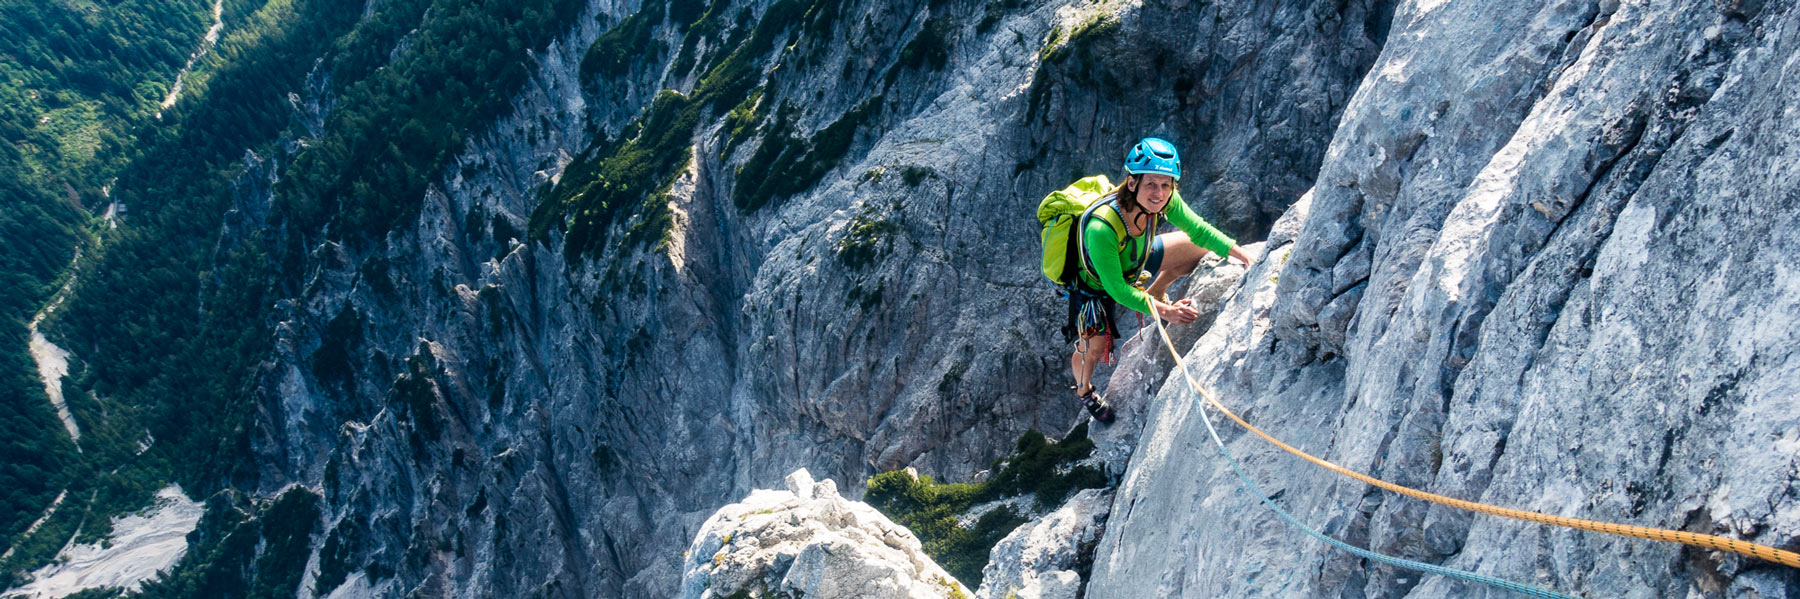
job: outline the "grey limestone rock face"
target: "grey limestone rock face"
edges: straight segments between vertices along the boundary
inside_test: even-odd
[[[967,597],[969,592],[926,556],[917,538],[867,505],[840,497],[832,480],[814,481],[804,468],[786,477],[786,491],[757,490],[737,503],[725,506],[705,521],[685,554],[680,599],[714,599],[756,592],[757,596],[826,599],[941,599],[959,594]]]
[[[1790,259],[1796,244],[1794,47],[1800,40],[1800,15],[1791,4],[1607,2],[1419,3],[1401,6],[1382,55],[1346,109],[1310,196],[1289,213],[1301,223],[1293,237],[1271,236],[1268,253],[1188,355],[1204,382],[1248,420],[1310,453],[1397,483],[1480,502],[1574,517],[1722,535],[1790,549],[1800,538],[1794,333],[1800,296]],[[1198,419],[1211,416],[1249,475],[1298,518],[1341,540],[1387,553],[1585,596],[1664,597],[1783,596],[1800,588],[1795,571],[1733,554],[1479,516],[1390,494],[1306,464],[1197,407],[1172,378],[1155,398],[1099,551],[1087,597],[1502,597],[1508,592],[1380,565],[1329,548],[1288,528],[1241,489]]]
[[[1065,430],[1080,408],[1066,394],[1068,347],[1057,334],[1064,305],[1036,273],[1037,225],[1026,217],[1044,194],[1084,174],[1116,173],[1124,148],[1143,134],[1169,136],[1189,151],[1184,190],[1200,213],[1248,241],[1284,209],[1325,154],[1327,134],[1385,38],[1390,2],[1104,4],[843,3],[825,36],[791,45],[803,28],[782,29],[774,51],[757,59],[767,96],[786,100],[732,152],[721,116],[695,130],[688,167],[668,193],[674,226],[663,245],[569,259],[558,234],[534,241],[525,232],[544,192],[598,135],[618,136],[662,88],[693,91],[702,73],[674,73],[668,57],[649,52],[626,76],[594,84],[579,73],[587,45],[641,7],[607,0],[589,3],[571,33],[530,58],[532,75],[508,114],[476,133],[422,199],[418,218],[370,248],[308,242],[295,296],[278,300],[275,348],[257,378],[256,463],[266,492],[297,482],[323,490],[328,518],[301,596],[326,596],[340,585],[374,597],[668,597],[680,593],[681,549],[717,507],[802,467],[847,484],[905,464],[950,481],[981,469],[1028,429]],[[798,139],[816,135],[863,105],[873,112],[815,186],[747,210],[733,199],[748,157],[785,122]],[[900,63],[906,47],[928,31],[946,43],[941,67]],[[314,135],[335,100],[315,84],[300,101]],[[321,377],[311,359],[322,348],[345,353],[351,373]],[[773,4],[752,0],[720,6],[752,28]],[[652,32],[665,48],[681,48],[683,31],[670,24]],[[266,193],[245,216],[247,229],[268,206]]]
[[[327,514],[301,596],[446,597],[671,597],[690,591],[681,573],[704,566],[681,554],[718,507],[805,466],[854,497],[868,473],[911,465],[947,481],[978,471],[1027,429],[1063,430],[1080,416],[1068,393],[1061,302],[1036,273],[1036,200],[1081,175],[1116,172],[1122,149],[1144,134],[1172,138],[1185,150],[1183,193],[1201,214],[1246,241],[1268,236],[1255,267],[1206,270],[1181,291],[1224,302],[1207,324],[1172,331],[1197,377],[1246,417],[1309,452],[1405,485],[1509,507],[1738,537],[1791,548],[1800,540],[1794,332],[1800,319],[1796,56],[1800,18],[1792,2],[1553,0],[1530,2],[1177,2],[844,3],[825,37],[790,46],[796,27],[758,64],[768,96],[788,101],[734,151],[719,118],[695,130],[687,169],[669,192],[674,225],[664,245],[570,260],[558,235],[532,241],[524,232],[546,189],[597,135],[618,136],[662,88],[692,91],[701,73],[678,73],[652,52],[626,76],[594,86],[579,75],[587,45],[640,6],[592,1],[571,34],[530,58],[533,75],[506,117],[477,133],[424,196],[418,219],[369,249],[309,242],[294,296],[277,300],[274,350],[257,376],[256,480],[267,494],[296,482],[323,490]],[[1483,597],[1498,591],[1363,563],[1287,530],[1237,486],[1197,419],[1206,416],[1151,336],[1127,341],[1107,387],[1126,425],[1094,431],[1100,461],[1121,478],[1086,586],[1086,597]],[[1334,537],[1385,552],[1594,597],[1793,596],[1797,574],[1738,556],[1478,517],[1389,495],[1305,465],[1226,424],[1225,443],[1277,502]],[[872,111],[815,186],[747,210],[733,199],[749,155],[772,135],[816,136],[861,107]],[[251,155],[228,237],[265,226],[282,156]],[[838,572],[827,543],[793,555],[780,579],[823,594]],[[327,122],[329,73],[313,73],[296,117],[312,136]],[[1051,564],[1032,571],[1044,596],[1066,596],[1071,569]],[[348,376],[320,376],[311,357],[328,347],[353,357]],[[920,37],[944,42],[941,66],[900,61]],[[854,574],[869,582],[929,570],[910,558]],[[752,24],[772,3],[724,3]],[[683,42],[673,24],[653,33],[666,48]]]
[[[999,542],[992,550],[989,564],[984,568],[982,586],[974,595],[976,599],[1074,599],[1081,596],[1081,561],[1084,554],[1091,557],[1091,548],[1098,540],[1112,503],[1111,492],[1089,488],[1070,497],[1061,507],[1020,527]]]
[[[1104,488],[1080,491],[1046,513],[1038,514],[1005,537],[992,550],[976,599],[1074,599],[1081,596],[1096,548],[1113,505],[1113,494]],[[1140,326],[1122,342],[1110,386],[1119,420],[1112,427],[1089,422],[1088,435],[1096,444],[1096,453],[1080,463],[1117,475],[1124,472],[1138,436],[1148,397],[1137,389],[1141,384],[1151,391],[1173,362],[1153,326]],[[759,533],[740,533],[727,516],[744,520],[766,512],[745,506],[773,501],[759,492],[746,501],[723,508],[711,518],[690,553],[685,585],[691,597],[707,588],[753,588],[780,595],[781,573],[769,574],[772,563],[784,569],[792,557],[773,557],[727,546],[735,534],[752,534],[765,548],[772,544]],[[1167,327],[1176,343],[1188,345],[1200,335],[1236,289],[1245,271],[1240,265],[1218,264],[1198,273],[1171,290],[1171,296],[1194,300],[1201,317],[1190,325]],[[792,529],[827,527],[840,519],[833,511],[794,510],[782,520]],[[808,473],[800,470],[786,478],[793,496],[806,497],[813,484]],[[1009,503],[1029,512],[1034,504],[1029,496],[985,504],[990,508]],[[960,517],[964,526],[971,526],[983,511],[978,506]],[[1245,250],[1252,255],[1259,254],[1262,244],[1250,244]],[[707,555],[719,556],[709,565]],[[806,523],[806,519],[820,519],[820,523]]]

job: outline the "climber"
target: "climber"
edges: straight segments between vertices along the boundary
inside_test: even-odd
[[[1196,215],[1176,192],[1181,173],[1177,150],[1168,140],[1145,137],[1130,150],[1125,161],[1126,177],[1111,193],[1093,202],[1074,224],[1080,233],[1081,269],[1067,288],[1070,301],[1065,338],[1076,339],[1071,359],[1077,397],[1095,419],[1107,424],[1113,420],[1112,408],[1091,382],[1098,363],[1111,360],[1111,349],[1118,332],[1112,315],[1115,303],[1148,315],[1152,301],[1163,318],[1175,324],[1192,324],[1199,314],[1189,298],[1169,303],[1164,293],[1175,280],[1192,272],[1207,251],[1251,264],[1252,258],[1230,238]],[[1180,230],[1157,235],[1156,231],[1164,215]],[[1115,229],[1122,224],[1126,230],[1121,234]]]

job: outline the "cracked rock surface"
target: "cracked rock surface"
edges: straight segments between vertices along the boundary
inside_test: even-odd
[[[993,548],[988,566],[984,568],[982,585],[975,595],[975,599],[1075,599],[1081,596],[1083,557],[1091,559],[1093,543],[1097,542],[1112,502],[1112,493],[1099,489],[1088,489],[1075,494],[1060,507],[1016,529]]]
[[[1235,2],[843,3],[824,32],[789,26],[753,68],[766,95],[786,100],[734,148],[723,115],[696,126],[667,200],[673,225],[662,245],[568,257],[559,237],[523,239],[544,192],[595,138],[616,139],[661,90],[693,91],[698,75],[673,73],[674,52],[643,54],[624,77],[595,83],[580,68],[590,44],[641,6],[593,0],[567,36],[530,57],[530,80],[492,127],[474,133],[420,200],[418,217],[371,247],[295,246],[290,297],[274,299],[273,348],[254,378],[253,485],[266,496],[295,483],[322,491],[325,523],[311,557],[386,574],[351,576],[342,593],[378,597],[669,597],[690,591],[682,552],[717,509],[802,467],[842,482],[909,465],[948,482],[982,469],[1026,429],[1065,430],[1080,410],[1066,392],[1068,348],[1057,333],[1065,306],[1037,273],[1036,201],[1079,175],[1117,172],[1121,151],[1146,134],[1174,139],[1184,150],[1183,194],[1199,213],[1244,242],[1268,239],[1248,273],[1231,265],[1198,275],[1185,291],[1223,302],[1210,324],[1173,331],[1196,376],[1252,421],[1318,456],[1409,486],[1510,507],[1800,546],[1800,420],[1794,331],[1800,330],[1800,124],[1800,14],[1791,0],[1639,0]],[[1086,597],[1486,597],[1498,592],[1365,563],[1313,543],[1270,519],[1221,464],[1166,356],[1143,335],[1125,345],[1108,387],[1126,425],[1093,435],[1109,473],[1121,477],[1084,591]],[[1593,597],[1753,597],[1800,593],[1794,572],[1736,556],[1476,517],[1390,495],[1306,466],[1227,425],[1220,432],[1254,478],[1297,516],[1345,542]],[[864,104],[876,108],[811,187],[747,209],[735,198],[745,164],[776,130],[806,144]],[[270,211],[282,161],[251,154],[226,235],[286,234]],[[822,547],[754,580],[826,592],[835,567]],[[899,56],[927,30],[946,44],[941,66],[901,65]],[[332,99],[304,90],[302,124],[316,136]],[[321,378],[312,358],[326,348],[349,357],[350,373]],[[720,3],[751,28],[772,2]],[[861,518],[825,499],[788,491],[823,516]],[[663,48],[681,48],[683,32],[674,23],[649,33]],[[1058,565],[1036,580],[1045,594],[1067,581]],[[874,589],[893,570],[856,570]],[[881,563],[926,572],[909,557]],[[303,585],[302,599],[334,593]]]
[[[716,599],[751,591],[762,597],[802,597],[810,599],[941,599],[958,592],[966,597],[969,592],[926,556],[917,537],[864,503],[843,499],[830,479],[815,482],[803,468],[785,478],[786,490],[756,490],[742,501],[720,509],[704,523],[686,554],[680,599]]]
[[[1800,272],[1796,272],[1800,128],[1795,126],[1800,16],[1790,3],[1550,2],[1517,3],[1504,11],[1486,3],[1420,2],[1401,6],[1381,57],[1346,110],[1312,192],[1273,228],[1266,255],[1186,358],[1224,401],[1255,424],[1314,455],[1398,483],[1464,499],[1560,515],[1728,536],[1791,549],[1800,539],[1800,404],[1794,402]],[[1506,597],[1504,591],[1375,564],[1321,545],[1288,528],[1242,490],[1209,441],[1189,394],[1171,379],[1155,398],[1098,553],[1088,597]],[[1659,597],[1791,596],[1800,586],[1795,571],[1732,554],[1479,516],[1394,495],[1311,466],[1211,415],[1248,474],[1298,518],[1337,538],[1382,552],[1586,596]]]

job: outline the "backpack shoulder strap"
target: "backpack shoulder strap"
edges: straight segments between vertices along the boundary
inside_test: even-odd
[[[1075,223],[1075,229],[1072,236],[1079,240],[1082,270],[1092,276],[1098,278],[1086,245],[1086,230],[1091,219],[1100,218],[1114,232],[1116,243],[1115,251],[1122,249],[1127,235],[1127,230],[1120,215],[1115,195],[1108,195],[1091,203]]]
[[[1098,217],[1114,231],[1116,246],[1113,251],[1122,252],[1126,249],[1129,236],[1116,196],[1110,194],[1093,202],[1076,222],[1072,237],[1077,238],[1082,245],[1080,249],[1082,270],[1098,279],[1098,277],[1085,245],[1085,233],[1089,220]],[[1142,270],[1147,263],[1149,252],[1146,247],[1132,271]],[[1153,236],[1157,226],[1157,217],[1152,217],[1151,224],[1144,233]]]

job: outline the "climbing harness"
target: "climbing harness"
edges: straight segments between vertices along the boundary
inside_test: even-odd
[[[1083,337],[1102,336],[1111,336],[1110,324],[1112,319],[1109,317],[1105,298],[1091,296],[1077,292],[1080,305],[1078,309],[1076,321],[1076,328]]]
[[[1108,345],[1098,364],[1112,363],[1111,346],[1116,326],[1113,314],[1113,303],[1104,292],[1089,289],[1079,282],[1073,282],[1063,287],[1060,292],[1068,301],[1067,319],[1063,331],[1066,340],[1073,341],[1101,339]],[[1083,352],[1087,349],[1077,349]]]
[[[1677,543],[1732,552],[1800,569],[1800,554],[1746,541],[1690,532],[1626,525],[1558,516],[1506,508],[1457,499],[1406,487],[1351,470],[1292,447],[1250,424],[1229,409],[1193,379],[1167,333],[1152,302],[1152,315],[1163,341],[1190,387],[1215,409],[1267,442],[1316,465],[1365,483],[1422,500],[1465,510],[1538,523],[1629,537]],[[1414,567],[1401,558],[1377,557],[1323,536],[1297,522],[1263,496],[1263,502],[1289,521],[1312,535],[1353,553],[1388,563],[1546,597],[1567,597],[1534,589],[1515,583],[1454,570],[1443,572]],[[1242,482],[1261,495],[1231,457],[1208,419],[1203,416],[1202,421]],[[1440,567],[1412,562],[1421,566]]]
[[[1326,535],[1299,521],[1279,506],[1250,479],[1225,446],[1208,418],[1202,413],[1201,418],[1219,451],[1225,458],[1236,476],[1262,503],[1289,524],[1318,540],[1360,557],[1400,567],[1486,585],[1546,599],[1577,599],[1573,596],[1562,594],[1507,580],[1379,553],[1351,545]],[[1157,330],[1189,385],[1208,400],[1221,412],[1231,413],[1195,382],[1169,338],[1153,302],[1151,303],[1152,318],[1157,324]],[[1232,414],[1232,418],[1248,428],[1247,424]]]

